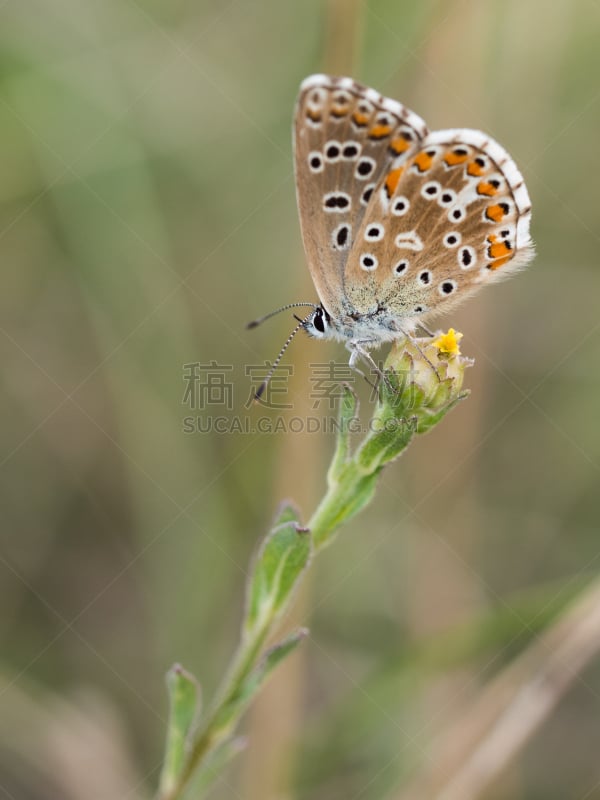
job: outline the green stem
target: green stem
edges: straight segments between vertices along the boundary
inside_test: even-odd
[[[276,618],[268,618],[253,631],[245,634],[228,674],[217,694],[202,726],[196,735],[184,769],[176,786],[167,794],[160,796],[159,800],[179,800],[203,760],[219,746],[231,733],[238,721],[238,717],[229,717],[227,711],[244,680],[255,666],[274,624],[279,618],[279,613]],[[332,543],[341,524],[356,514],[370,502],[375,491],[377,478],[384,465],[380,464],[365,466],[360,459],[350,457],[342,435],[329,477],[327,491],[308,523],[314,554]],[[412,434],[409,429],[400,449],[408,445]],[[365,452],[364,442],[360,452]]]
[[[313,546],[315,553],[332,543],[341,524],[354,515],[369,502],[375,489],[377,473],[365,476],[352,462],[344,466],[342,477],[329,485],[327,492],[315,511],[308,524],[312,536]]]
[[[462,375],[469,362],[456,357],[442,361],[434,346],[430,356],[425,356],[421,347],[407,342],[390,353],[389,387],[383,383],[367,435],[355,450],[351,451],[351,423],[359,412],[357,399],[349,385],[341,398],[339,417],[340,424],[336,448],[327,476],[327,491],[308,523],[309,536],[300,525],[297,513],[289,503],[284,506],[274,526],[260,549],[248,582],[248,599],[241,642],[232,664],[200,728],[191,738],[185,764],[174,785],[160,793],[157,800],[182,800],[191,781],[227,743],[245,710],[271,670],[292,651],[305,633],[299,631],[264,653],[263,648],[278,622],[289,607],[294,593],[312,557],[333,541],[341,525],[357,514],[372,500],[380,471],[403,452],[414,435],[433,427],[461,397]],[[410,374],[410,381],[401,378]]]
[[[227,737],[236,723],[236,719],[229,720],[224,724],[222,718],[230,702],[234,699],[240,685],[254,667],[271,630],[273,620],[266,620],[264,624],[243,639],[226,676],[201,727],[196,734],[184,768],[177,783],[166,793],[160,795],[158,800],[179,800],[204,758],[218,747]],[[340,477],[330,481],[326,494],[311,518],[308,527],[311,533],[315,553],[334,539],[333,535],[343,521],[356,513],[370,498],[374,490],[375,476],[366,476],[349,460],[340,469]],[[364,485],[370,479],[373,485],[365,496]]]
[[[246,637],[242,640],[228,672],[216,695],[201,727],[196,734],[184,768],[176,785],[167,793],[159,795],[158,800],[179,800],[198,767],[206,756],[213,751],[225,740],[237,723],[237,719],[233,719],[224,724],[225,721],[221,719],[227,707],[235,697],[239,687],[255,665],[271,628],[267,623],[264,627],[255,631],[251,637]]]
[[[378,477],[385,464],[399,456],[408,445],[416,431],[414,422],[393,420],[396,424],[388,431],[385,426],[386,419],[382,418],[380,427],[369,434],[353,455],[349,455],[347,432],[342,432],[328,476],[328,490],[308,523],[312,538],[313,552],[317,552],[324,547],[332,543],[341,524],[357,514],[371,501],[375,492]]]

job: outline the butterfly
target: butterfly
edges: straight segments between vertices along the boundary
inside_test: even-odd
[[[351,353],[351,365],[372,348],[410,334],[436,314],[449,310],[487,284],[505,278],[527,265],[534,255],[530,232],[531,205],[523,177],[509,154],[489,136],[477,130],[453,129],[429,132],[423,119],[403,105],[346,77],[319,75],[308,76],[301,85],[294,118],[294,151],[297,198],[302,235],[310,271],[320,302],[291,304],[283,309],[310,304],[314,310],[297,324],[276,362],[300,327],[318,339],[334,338],[345,342]]]

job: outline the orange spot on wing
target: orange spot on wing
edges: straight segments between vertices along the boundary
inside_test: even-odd
[[[376,124],[370,130],[368,136],[372,139],[380,139],[385,137],[390,134],[392,129],[390,125],[386,125]]]
[[[352,118],[354,122],[357,126],[362,127],[366,126],[369,120],[369,116],[357,111],[353,114]]]
[[[493,243],[488,249],[488,256],[493,259],[503,259],[507,256],[512,259],[512,248],[508,242],[503,241]]]
[[[349,107],[347,104],[346,106],[334,105],[331,111],[332,115],[337,118],[340,118],[346,115],[349,111]]]
[[[477,193],[480,195],[493,196],[498,193],[498,189],[490,183],[483,181],[477,185]]]
[[[505,215],[505,210],[503,206],[498,204],[487,207],[485,214],[486,218],[492,221],[496,222],[500,222]]]
[[[458,154],[451,152],[444,157],[444,161],[446,165],[450,167],[458,165],[463,163],[467,160],[468,156],[467,154]]]
[[[491,270],[495,270],[501,267],[505,264],[512,259],[513,255],[511,255],[498,259],[490,263],[487,267]]]
[[[395,153],[399,155],[405,152],[409,148],[411,143],[403,137],[399,137],[393,139],[390,143],[390,149]]]
[[[467,167],[467,171],[468,175],[476,177],[481,177],[484,173],[484,167],[480,166],[476,161],[472,161]]]
[[[321,121],[322,117],[321,112],[316,110],[311,110],[309,107],[306,112],[307,117],[311,119],[312,121],[317,122]]]
[[[387,176],[385,182],[385,187],[388,198],[392,196],[396,190],[404,169],[402,166],[398,168],[390,171]]]
[[[414,158],[413,162],[417,167],[420,172],[424,172],[428,170],[432,166],[433,157],[426,152],[421,152]]]

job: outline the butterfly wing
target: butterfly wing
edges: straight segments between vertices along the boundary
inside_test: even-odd
[[[534,255],[529,232],[531,207],[524,181],[514,162],[501,146],[482,132],[465,129],[432,132],[424,139],[419,150],[407,160],[401,174],[389,172],[381,176],[356,235],[356,242],[345,266],[344,283],[347,296],[358,315],[371,315],[382,309],[405,322],[404,328],[409,329],[423,316],[446,310],[485,284],[507,276],[527,264]]]
[[[427,132],[425,124],[418,116],[395,101],[388,99],[348,78],[313,75],[302,83],[295,113],[294,134],[295,167],[298,205],[303,239],[312,277],[321,301],[332,317],[339,318],[348,310],[344,294],[344,269],[374,190],[386,174],[392,173],[416,152]]]

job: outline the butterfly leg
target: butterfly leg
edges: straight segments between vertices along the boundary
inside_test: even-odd
[[[425,333],[425,334],[431,338],[433,338],[435,335],[432,331],[427,328],[423,323],[419,323],[418,327],[420,327]]]
[[[385,382],[388,389],[392,390],[393,388],[385,374],[374,360],[364,345],[374,344],[370,341],[360,341],[352,340],[347,343],[347,348],[350,352],[349,366],[365,378],[365,379],[374,389],[378,386],[372,383],[362,371],[357,366],[357,361],[361,358],[371,367],[371,371],[377,375],[377,381],[382,380]]]
[[[432,362],[418,342],[418,339],[410,334],[406,334],[411,343],[418,351],[423,359],[430,367],[438,379],[440,382],[441,380],[440,375],[436,367]],[[431,336],[429,337],[433,338],[434,334],[430,333],[426,328],[422,328]]]
[[[347,348],[350,352],[349,367],[362,377],[363,377],[368,384],[375,390],[377,385],[370,381],[368,377],[357,365],[357,361],[362,355],[354,346],[352,342],[347,343]]]

